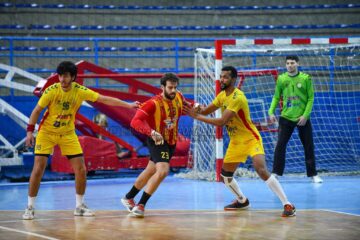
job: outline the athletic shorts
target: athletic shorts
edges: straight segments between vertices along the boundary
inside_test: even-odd
[[[155,145],[155,142],[151,139],[153,138],[147,138],[147,144],[150,154],[150,160],[154,162],[154,163],[161,162],[165,162],[169,163],[169,162],[172,157],[175,150],[175,146],[177,145],[169,145],[165,140],[163,145]]]
[[[62,155],[66,156],[70,157],[68,156],[82,155],[83,153],[82,149],[77,136],[75,132],[67,133],[69,134],[59,135],[44,132],[40,130],[36,138],[35,151],[35,155],[45,155],[43,156],[49,155],[53,153],[53,149],[55,145],[59,145]]]
[[[224,163],[245,163],[249,155],[251,157],[261,154],[264,155],[264,150],[262,142],[262,140],[251,139],[247,141],[236,139],[235,140],[231,139],[228,147],[226,153],[224,160]]]

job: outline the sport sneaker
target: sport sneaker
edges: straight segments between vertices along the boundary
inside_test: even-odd
[[[296,209],[294,205],[290,204],[285,204],[284,206],[284,210],[282,214],[282,217],[291,217],[296,216]]]
[[[324,181],[317,175],[312,177],[312,182],[315,183],[321,183]]]
[[[33,207],[32,206],[28,206],[25,210],[25,212],[22,216],[22,219],[25,220],[30,220],[34,219],[34,215],[35,211]]]
[[[124,197],[122,199],[121,197],[121,202],[125,208],[126,208],[128,212],[132,212],[132,211],[136,204],[135,203],[134,199],[128,199]]]
[[[230,204],[224,207],[224,210],[243,210],[248,208],[250,204],[249,205],[249,201],[247,198],[246,201],[244,203],[240,203],[238,200],[234,200],[233,203]]]
[[[83,203],[74,210],[74,216],[84,216],[88,217],[95,216],[94,212],[91,210]]]
[[[132,210],[133,211],[131,211],[134,216],[139,217],[144,217],[144,210],[145,212],[144,206],[143,204],[139,204],[135,206]]]

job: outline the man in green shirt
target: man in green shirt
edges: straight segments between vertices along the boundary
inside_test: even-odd
[[[283,102],[282,106],[281,115],[279,120],[278,139],[274,154],[273,173],[279,176],[282,176],[285,168],[285,162],[286,146],[296,126],[299,132],[299,136],[304,148],[305,154],[305,161],[307,173],[307,176],[312,178],[312,181],[316,183],[321,183],[322,179],[317,174],[315,162],[314,146],[312,132],[312,128],[310,120],[310,116],[314,101],[314,89],[310,75],[298,71],[299,59],[297,56],[286,56],[286,64],[287,72],[280,75],[277,80],[275,91],[268,114],[271,122],[275,122],[276,118],[274,114],[275,109],[282,97]]]

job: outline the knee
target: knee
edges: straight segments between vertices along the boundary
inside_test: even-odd
[[[264,167],[256,167],[255,169],[257,173],[261,179],[265,180],[269,178],[270,174],[266,168]]]
[[[85,165],[82,164],[82,165],[77,166],[74,170],[75,174],[80,175],[86,175],[86,169]]]
[[[156,172],[156,174],[157,174],[159,178],[163,179],[168,175],[169,171],[169,169],[163,168],[162,169],[158,169]]]
[[[221,179],[222,181],[225,185],[229,185],[232,181],[234,173],[235,172],[225,171],[223,168],[221,171]]]

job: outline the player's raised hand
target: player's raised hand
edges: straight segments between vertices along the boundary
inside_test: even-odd
[[[152,130],[151,135],[151,136],[154,141],[156,145],[162,145],[164,142],[163,136],[159,133],[154,130]]]
[[[25,144],[27,147],[33,147],[35,142],[35,139],[32,132],[28,131],[30,132],[27,132],[27,134]]]

